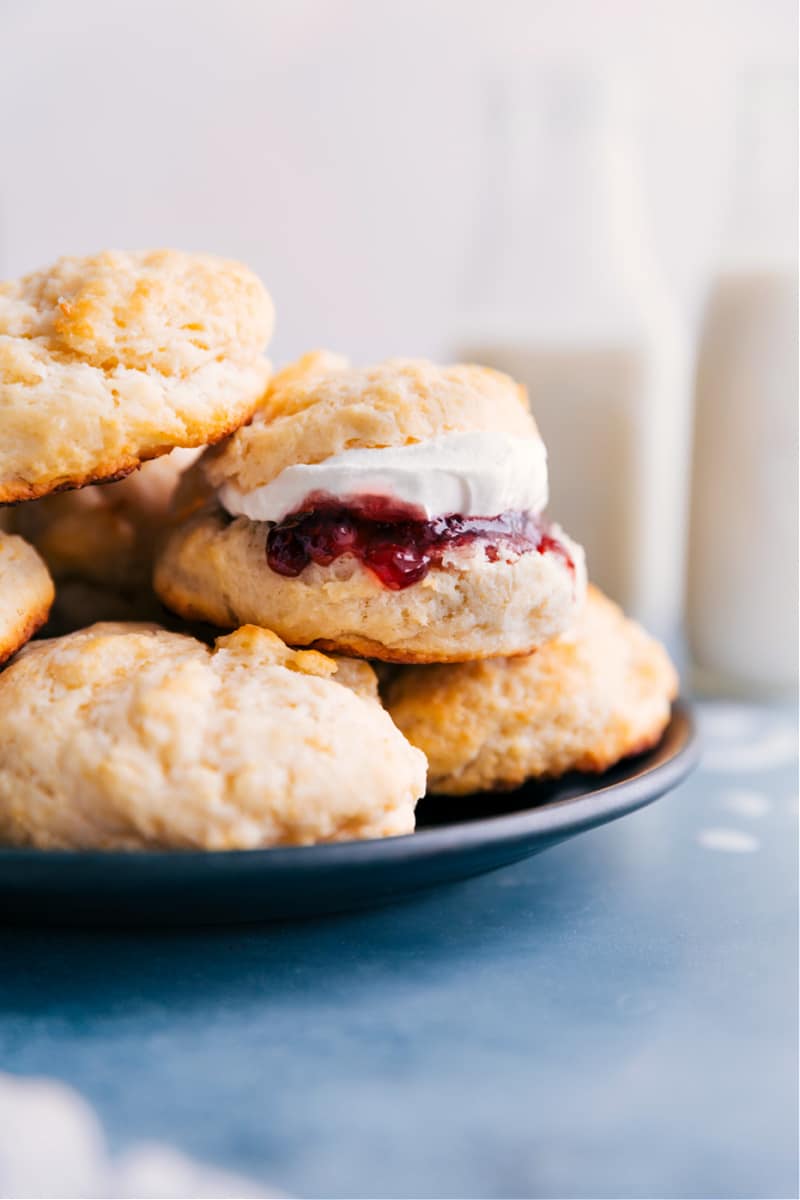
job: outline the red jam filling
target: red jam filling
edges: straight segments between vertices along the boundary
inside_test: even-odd
[[[492,517],[468,517],[455,514],[427,519],[417,510],[380,497],[365,497],[343,505],[341,501],[318,493],[306,498],[303,510],[289,515],[271,527],[267,539],[267,561],[271,569],[282,576],[296,577],[312,562],[325,567],[344,554],[352,554],[390,590],[401,590],[423,580],[431,566],[439,565],[447,551],[480,542],[488,560],[493,562],[531,552],[558,554],[573,574],[574,564],[567,548],[552,533],[548,522],[527,512],[508,512]]]

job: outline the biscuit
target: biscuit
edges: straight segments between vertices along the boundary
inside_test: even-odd
[[[199,449],[179,449],[150,461],[121,481],[62,492],[6,509],[8,526],[29,541],[43,557],[58,587],[53,619],[61,632],[100,620],[157,618],[161,608],[150,587],[155,549],[167,522],[172,496],[182,471],[196,459]]]
[[[20,537],[0,532],[0,663],[4,662],[32,637],[46,620],[54,597],[53,583],[46,567],[35,550]]]
[[[176,446],[191,447],[216,442],[250,418],[263,393],[271,369],[263,354],[274,324],[272,302],[258,279],[242,265],[207,255],[194,255],[172,250],[138,252],[109,251],[85,258],[62,258],[52,266],[0,286],[0,503],[30,500],[54,491],[127,475],[143,461],[164,454]]]
[[[585,572],[582,550],[540,516],[546,499],[546,456],[523,389],[505,374],[474,365],[438,366],[425,361],[397,360],[357,370],[335,355],[312,353],[274,376],[252,421],[223,443],[207,451],[183,479],[176,500],[176,527],[157,560],[153,584],[166,605],[182,616],[231,628],[247,620],[273,629],[291,643],[397,662],[441,662],[526,653],[568,626],[583,599]],[[386,457],[365,468],[370,481],[361,491],[332,493],[306,482],[318,463],[335,464],[339,454],[384,452],[417,453],[420,447],[434,458],[405,470],[406,487],[429,492],[423,508],[401,498],[386,473]],[[273,520],[239,504],[278,482],[285,471],[296,476],[297,495]],[[456,465],[446,457],[459,435],[478,436]],[[540,476],[535,504],[530,498],[528,459]],[[513,486],[507,485],[503,453],[514,459]],[[504,537],[500,527],[525,531]]]
[[[312,564],[294,579],[271,572],[266,561],[267,524],[242,517],[230,522],[220,509],[200,511],[171,531],[156,561],[154,588],[166,605],[187,620],[199,620],[228,629],[247,622],[272,628],[288,643],[401,663],[454,662],[529,651],[566,627],[581,603],[586,582],[582,550],[557,530],[573,557],[574,573],[554,554],[527,553],[512,561],[488,561],[481,550],[454,551],[440,568],[432,568],[423,581],[402,591],[389,591],[353,557],[344,556],[325,568]]]
[[[203,469],[213,488],[231,482],[246,492],[270,481],[285,468],[299,463],[314,464],[346,450],[400,446],[466,430],[504,432],[523,438],[537,437],[537,428],[529,410],[525,390],[506,375],[486,367],[469,365],[438,366],[426,361],[393,360],[362,369],[351,368],[345,358],[326,352],[313,352],[272,377],[257,414],[250,423],[203,459]]]
[[[663,648],[595,588],[590,588],[584,610],[573,632],[559,637],[529,656],[458,665],[405,668],[394,672],[385,687],[385,703],[395,722],[409,740],[427,755],[430,792],[455,795],[516,787],[529,779],[555,778],[569,771],[602,772],[624,757],[644,751],[656,743],[670,719],[670,703],[677,693],[677,675]]]
[[[366,664],[341,664],[315,652],[293,652],[269,631],[246,626],[208,647],[195,639],[148,625],[100,624],[66,637],[32,644],[0,677],[0,840],[8,844],[55,848],[232,850],[390,836],[413,831],[415,803],[425,789],[425,757],[407,743],[375,697],[374,680]]]

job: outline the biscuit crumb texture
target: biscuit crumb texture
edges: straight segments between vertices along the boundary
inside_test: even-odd
[[[249,625],[218,639],[214,647],[152,625],[100,624],[67,637],[32,644],[0,676],[0,840],[7,844],[57,848],[143,849],[156,848],[230,850],[390,836],[413,831],[415,804],[425,787],[425,757],[405,740],[375,697],[374,678],[366,663],[342,664],[313,651],[292,651],[270,632]]]
[[[273,329],[273,304],[259,280],[241,264],[206,255],[158,250],[139,252],[107,251],[90,257],[64,257],[51,266],[0,286],[0,502],[26,501],[56,490],[126,475],[143,461],[164,454],[176,446],[191,447],[216,442],[250,418],[263,394],[271,369],[262,354]]]
[[[664,649],[593,586],[573,632],[555,639],[530,656],[456,665],[405,668],[392,673],[385,689],[385,700],[392,717],[411,742],[425,752],[429,762],[429,790],[434,793],[456,795],[518,787],[528,779],[555,778],[569,771],[603,772],[623,757],[645,751],[658,741],[670,718],[670,704],[677,694],[678,677]]]
[[[575,576],[559,555],[529,552],[512,561],[489,562],[479,547],[455,552],[417,584],[398,592],[387,589],[350,554],[327,566],[309,565],[294,579],[272,572],[266,561],[267,524],[242,517],[230,522],[218,509],[201,511],[171,531],[156,562],[154,586],[164,603],[183,618],[231,628],[247,621],[273,629],[288,643],[401,663],[446,662],[525,653],[570,626],[582,602],[585,588],[585,568],[582,550],[558,532],[573,556]]]
[[[46,566],[35,550],[20,537],[0,532],[0,663],[4,662],[29,640],[46,621],[54,598],[54,586]]]
[[[57,606],[63,592],[78,592],[81,583],[86,593],[98,592],[94,605],[102,607],[102,594],[108,592],[110,605],[115,599],[133,613],[137,606],[149,606],[148,619],[157,604],[150,588],[156,546],[169,519],[170,503],[182,472],[197,458],[200,450],[176,450],[153,460],[118,482],[55,494],[26,504],[16,504],[5,510],[7,525],[37,548],[59,587]]]
[[[254,420],[203,459],[203,469],[214,488],[230,481],[246,492],[271,481],[285,468],[300,463],[313,464],[350,449],[402,446],[448,434],[469,431],[498,431],[529,439],[538,438],[537,428],[528,408],[526,390],[502,372],[475,365],[440,366],[424,360],[391,360],[365,368],[352,368],[346,359],[325,351],[311,352],[272,377]]]

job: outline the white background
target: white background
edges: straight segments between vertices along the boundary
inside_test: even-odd
[[[278,326],[272,354],[280,362],[311,346],[326,345],[362,360],[390,353],[446,355],[458,341],[462,313],[479,299],[469,294],[470,262],[480,255],[478,206],[487,186],[484,129],[489,81],[506,70],[535,72],[545,64],[588,64],[637,86],[642,160],[658,252],[689,315],[708,278],[720,226],[736,89],[741,76],[753,68],[791,66],[797,49],[794,0],[201,0],[38,0],[8,0],[0,6],[0,275],[13,275],[67,252],[160,245],[210,250],[243,258],[261,274],[278,304]]]

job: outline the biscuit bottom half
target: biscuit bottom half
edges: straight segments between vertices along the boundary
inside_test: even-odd
[[[454,795],[515,788],[530,779],[556,778],[570,771],[602,772],[626,756],[645,751],[657,742],[670,719],[671,703],[677,692],[677,675],[664,649],[593,586],[589,588],[585,605],[572,631],[555,639],[532,655],[456,665],[411,667],[392,672],[384,688],[384,702],[399,729],[429,758],[429,792]]]
[[[449,552],[416,583],[399,591],[388,588],[354,556],[346,554],[325,566],[312,562],[294,577],[282,576],[267,565],[267,547],[270,525],[240,517],[232,521],[218,509],[207,509],[186,521],[169,535],[156,565],[154,587],[165,604],[184,617],[230,628],[248,622],[271,628],[287,642],[402,663],[450,662],[527,653],[569,627],[580,607],[585,589],[585,568],[582,550],[553,526],[568,555],[533,551],[490,561],[479,543]]]

